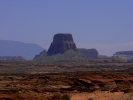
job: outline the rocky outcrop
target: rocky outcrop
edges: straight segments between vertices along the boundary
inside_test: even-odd
[[[55,34],[53,40],[53,41],[50,46],[47,52],[44,51],[40,53],[41,54],[35,56],[34,60],[38,60],[53,61],[66,60],[70,60],[83,59],[83,58],[79,53],[77,47],[76,49],[76,44],[74,43],[73,38],[71,34],[66,34],[58,33],[60,34]]]
[[[52,55],[58,54],[58,53],[62,54],[69,50],[73,50],[77,52],[78,52],[78,51],[75,44],[73,40],[73,38],[71,34],[66,34],[58,33],[60,34],[55,34],[53,40],[53,41],[50,46],[48,50],[47,54],[51,56]]]
[[[114,53],[117,55],[133,55],[133,51],[120,51],[118,52]]]
[[[119,51],[121,52],[117,52],[111,57],[114,58],[119,58],[124,59],[130,62],[133,62],[133,51]]]
[[[82,48],[78,48],[79,54],[86,58],[98,58],[98,51],[95,49],[88,49]]]

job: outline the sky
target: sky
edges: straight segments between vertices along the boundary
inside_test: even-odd
[[[52,42],[54,34],[59,33],[71,33],[73,37],[75,43],[78,48],[88,48],[86,49],[96,48],[101,55],[106,55],[110,56],[114,54],[114,53],[118,51],[122,51],[133,50],[133,0],[0,0],[0,40],[10,40],[19,41],[27,43],[33,43],[37,44],[41,46],[47,50]]]

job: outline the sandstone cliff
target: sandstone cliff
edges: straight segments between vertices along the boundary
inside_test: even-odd
[[[111,57],[115,58],[119,58],[124,59],[130,62],[133,62],[133,51],[118,51],[120,52],[117,52]]]
[[[118,52],[114,53],[117,55],[133,55],[133,51],[120,51]]]
[[[55,34],[53,40],[53,41],[50,46],[47,52],[44,51],[40,53],[41,54],[35,56],[34,60],[43,60],[52,61],[67,60],[83,59],[83,58],[79,53],[77,47],[76,49],[76,44],[74,43],[73,38],[71,34],[66,34],[58,33],[60,34]]]
[[[81,55],[86,58],[98,58],[98,51],[95,49],[88,49],[82,48],[78,48],[78,50],[80,54]]]
[[[66,34],[58,33],[60,34],[55,34],[53,40],[53,41],[50,46],[48,50],[47,54],[51,56],[51,55],[58,54],[58,53],[62,54],[69,50],[73,50],[77,52],[78,51],[75,44],[73,40],[73,38],[71,34]]]

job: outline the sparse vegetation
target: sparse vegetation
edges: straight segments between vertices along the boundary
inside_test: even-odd
[[[53,100],[60,100],[62,96],[60,95],[62,94],[57,93],[55,94],[53,94],[50,99]]]
[[[39,60],[44,61],[69,61],[74,60],[78,59],[76,60],[81,59],[85,59],[83,57],[78,54],[78,53],[73,50],[68,50],[68,51],[62,54],[58,54],[50,56],[49,56],[44,52],[45,53],[40,53],[40,55],[38,55],[33,59],[36,61],[41,61]]]
[[[66,94],[62,94],[64,95],[57,93],[55,94],[53,94],[50,98],[50,100],[70,100],[70,95]]]
[[[93,98],[89,98],[88,100],[93,100]]]
[[[30,100],[26,98],[32,97],[35,100],[69,100],[73,99],[73,91],[77,91],[77,93],[87,92],[91,92],[97,90],[106,90],[111,92],[119,92],[119,91],[127,93],[133,93],[132,85],[133,83],[133,75],[131,71],[133,66],[133,63],[117,62],[117,60],[112,61],[112,59],[106,59],[108,62],[105,63],[105,59],[88,59],[84,60],[64,61],[55,61],[51,62],[39,61],[14,62],[0,62],[0,73],[0,95],[6,95],[14,99],[17,94],[18,98],[25,98],[22,100]],[[85,100],[92,100],[96,98],[89,98],[87,96]],[[52,92],[54,95],[50,96]],[[54,94],[55,92],[58,94]],[[49,97],[48,99],[46,98]]]
[[[62,97],[63,100],[70,100],[70,95],[66,94],[65,93]]]

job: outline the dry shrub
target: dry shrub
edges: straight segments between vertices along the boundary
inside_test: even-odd
[[[55,94],[53,94],[50,98],[50,100],[71,100],[70,97],[70,95],[66,94],[60,95],[62,94],[57,93]]]

